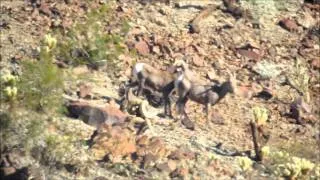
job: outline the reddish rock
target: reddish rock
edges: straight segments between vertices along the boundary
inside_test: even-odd
[[[293,31],[297,31],[298,30],[298,26],[295,20],[289,19],[290,18],[285,18],[279,21],[279,25],[283,28],[291,32]]]
[[[125,120],[127,117],[127,115],[117,108],[109,105],[103,108],[102,107],[98,107],[91,105],[87,102],[83,101],[79,101],[77,102],[73,102],[68,105],[67,108],[69,112],[69,115],[76,118],[80,118],[86,123],[97,128],[102,124],[118,125],[123,124]]]
[[[143,167],[145,168],[150,167],[155,165],[155,163],[159,158],[154,155],[150,153],[146,154],[143,158]]]
[[[320,58],[316,58],[311,61],[311,65],[316,69],[320,69]]]
[[[99,128],[97,136],[93,139],[93,145],[91,149],[92,149],[95,159],[99,160],[103,159],[107,154],[112,162],[121,160],[124,157],[128,156],[135,152],[136,152],[135,137],[128,129],[123,129],[119,126],[113,126],[105,124],[104,124]]]
[[[217,111],[213,111],[213,113],[211,115],[211,121],[216,124],[223,125],[225,124],[225,120],[221,114]]]
[[[138,52],[139,53],[142,55],[146,55],[150,53],[150,50],[148,44],[144,41],[140,41],[136,43],[134,47],[135,47],[135,48]]]
[[[306,7],[312,10],[319,11],[320,9],[320,4],[319,3],[317,4],[308,3],[304,3],[304,7]]]
[[[192,59],[192,61],[194,65],[200,67],[204,66],[204,62],[203,58],[197,55],[194,55]]]
[[[49,4],[47,4],[43,2],[41,2],[41,4],[39,8],[39,12],[40,12],[48,16],[52,16],[50,15],[52,14],[50,9],[48,5]]]
[[[177,177],[182,177],[183,178],[187,176],[189,172],[189,169],[187,168],[177,168],[175,171],[170,174],[170,175],[172,178]]]
[[[197,53],[202,56],[207,56],[208,55],[204,49],[198,46],[194,45],[192,45],[192,46]]]
[[[16,171],[17,170],[13,167],[2,167],[0,170],[2,175],[3,174],[5,176],[7,176],[15,173]]]
[[[196,155],[195,153],[189,150],[185,149],[182,149],[180,148],[176,150],[171,153],[168,157],[169,159],[176,160],[190,160],[195,159]]]
[[[141,146],[145,146],[149,143],[149,139],[148,136],[144,135],[140,137],[137,139],[137,145]]]
[[[302,97],[298,97],[295,101],[290,104],[290,114],[291,118],[295,119],[296,121],[296,123],[303,125],[307,122],[312,122],[314,119],[312,115],[312,107],[304,101]]]
[[[253,95],[253,91],[249,89],[251,88],[247,86],[239,86],[237,89],[237,90],[236,94],[241,97],[250,99]]]
[[[61,24],[63,28],[67,29],[71,27],[73,23],[73,21],[69,19],[65,18],[63,19]]]
[[[260,54],[257,53],[251,50],[242,49],[238,49],[237,52],[241,55],[250,59],[257,61],[259,61],[261,57]]]
[[[150,166],[150,165],[155,163],[157,160],[162,159],[166,157],[168,153],[168,151],[165,144],[163,140],[157,137],[149,138],[147,136],[143,136],[137,140],[137,145],[138,145],[136,153],[137,156],[143,158],[143,166]]]

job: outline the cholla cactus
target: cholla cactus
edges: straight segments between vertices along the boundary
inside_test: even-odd
[[[253,163],[251,159],[247,157],[238,157],[237,160],[238,164],[240,167],[242,171],[246,171],[250,169]]]
[[[57,39],[56,39],[49,34],[47,34],[46,36],[45,34],[44,42],[45,46],[49,47],[45,49],[50,50],[51,50],[55,48],[57,43]]]
[[[17,91],[18,91],[16,86],[18,79],[18,77],[13,75],[8,71],[7,72],[3,72],[0,74],[4,74],[1,77],[1,82],[0,80],[1,86],[1,90],[3,93],[5,98],[11,100],[15,99],[17,95]]]
[[[270,151],[269,147],[266,147],[262,148],[262,153],[265,153],[269,155],[264,156],[270,159],[272,163],[272,165],[270,168],[275,175],[278,176],[289,177],[290,179],[294,179],[298,178],[307,174],[313,170],[316,177],[320,177],[317,174],[317,170],[315,164],[305,159],[297,157],[292,156],[291,157],[289,153],[283,151],[279,151],[275,152]]]
[[[4,84],[5,83],[12,85],[15,85],[18,79],[18,77],[16,76],[14,76],[9,73],[7,74],[6,74],[2,76],[1,75],[1,80]]]
[[[269,157],[270,155],[270,147],[266,146],[265,146],[261,148],[261,152],[263,157]]]
[[[318,177],[319,179],[320,175],[320,164],[319,164],[314,168],[315,176],[316,177]]]
[[[17,88],[15,87],[7,86],[4,90],[5,95],[10,99],[15,99],[17,95]]]
[[[268,119],[268,113],[267,109],[260,107],[255,107],[254,106],[253,111],[255,122],[258,126],[262,126],[266,124],[266,122]]]

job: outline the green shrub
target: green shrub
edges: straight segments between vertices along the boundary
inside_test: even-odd
[[[121,22],[120,28],[119,32],[115,33],[108,33],[106,28],[113,26],[109,23],[113,21],[112,14],[111,15],[112,9],[107,5],[102,5],[99,9],[93,10],[89,12],[86,18],[80,22],[75,23],[72,29],[65,34],[58,32],[56,34],[59,40],[57,48],[55,52],[57,58],[62,60],[66,63],[70,65],[77,66],[83,64],[87,65],[92,68],[96,69],[107,64],[109,72],[113,73],[119,69],[119,65],[117,59],[118,56],[123,53],[125,49],[123,45],[124,38],[123,37],[128,31],[130,27],[126,21]]]
[[[287,75],[287,79],[290,85],[294,87],[300,94],[304,94],[303,95],[304,100],[308,103],[310,102],[309,85],[309,81],[310,79],[308,67],[306,63],[299,59],[296,59],[295,62],[294,66],[289,68]]]
[[[9,113],[1,112],[0,113],[0,135],[1,141],[5,141],[7,139],[8,133],[6,133],[10,126],[12,122],[12,121],[11,117]],[[4,143],[0,143],[0,152],[2,152],[4,148]]]
[[[54,41],[51,36],[46,36],[43,45],[40,50],[39,60],[33,61],[23,61],[21,65],[22,65],[22,73],[18,85],[20,101],[21,103],[32,110],[52,112],[60,108],[62,104],[62,96],[64,84],[64,78],[63,73],[53,62],[54,57],[52,53],[55,47],[50,41]]]

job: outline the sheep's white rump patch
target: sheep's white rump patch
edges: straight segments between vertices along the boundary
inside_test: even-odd
[[[182,75],[179,75],[177,79],[175,81],[175,87],[178,87],[178,85],[184,78],[184,74],[180,74]]]
[[[142,71],[143,69],[144,64],[142,63],[137,63],[134,67],[133,72],[133,74],[136,78],[138,74],[138,73]]]

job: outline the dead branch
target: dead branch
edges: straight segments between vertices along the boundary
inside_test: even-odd
[[[256,160],[258,161],[262,161],[261,146],[260,148],[259,139],[258,129],[255,122],[251,121],[250,124],[252,135],[252,137],[254,148],[256,155]]]

